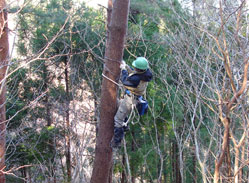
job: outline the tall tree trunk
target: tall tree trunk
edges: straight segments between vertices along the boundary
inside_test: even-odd
[[[239,170],[239,153],[240,155],[239,147],[235,146],[234,145],[235,151],[235,159],[234,168],[234,172],[238,174],[235,175],[234,182],[235,183],[239,183],[239,173],[236,172]]]
[[[135,146],[136,136],[134,130],[131,131],[132,136],[132,140],[133,138],[131,145],[131,151],[134,152],[135,152]],[[136,168],[134,163],[132,163],[131,166],[131,173],[132,171],[131,179],[131,183],[135,183],[135,180],[136,176],[134,172],[135,172],[135,168]]]
[[[24,183],[27,183],[28,178],[27,175],[27,170],[26,169],[28,168],[25,167],[21,169],[22,176],[24,179]]]
[[[181,176],[180,172],[179,159],[177,142],[173,141],[172,148],[172,159],[173,175],[173,179],[175,183],[181,183]]]
[[[241,158],[241,162],[245,162],[245,144],[243,141],[242,147]],[[241,170],[239,172],[239,183],[242,183],[243,177],[244,177],[243,168],[241,168]]]
[[[127,181],[126,176],[127,176],[125,172],[126,161],[125,160],[125,154],[123,154],[122,163],[124,167],[121,173],[121,183],[126,183]]]
[[[50,149],[52,152],[52,156],[49,163],[50,166],[49,167],[51,174],[50,182],[51,181],[53,180],[54,183],[56,183],[55,168],[55,159],[56,145],[54,137],[50,133],[48,143],[48,145]],[[47,127],[50,127],[52,125],[52,121],[51,106],[52,106],[49,100],[49,95],[45,95],[44,102],[44,103],[46,107],[46,111],[45,118],[47,122]],[[47,91],[49,88],[48,84],[50,81],[49,82],[48,67],[46,62],[45,60],[43,67],[43,75],[44,87],[44,91]]]
[[[231,161],[230,148],[229,143],[230,141],[228,136],[228,144],[227,148],[226,152],[227,150],[226,155],[226,162],[227,166],[226,164],[227,169],[226,173],[227,175],[228,181],[232,181],[232,172]]]
[[[47,122],[47,125],[48,127],[51,126],[52,122],[51,117],[51,104],[49,102],[49,97],[50,96],[46,95],[45,94],[44,103],[46,107],[46,114],[45,118]],[[46,60],[43,65],[43,75],[44,87],[44,91],[47,91],[49,87],[48,85],[49,81],[49,79],[47,65]]]
[[[5,96],[6,92],[5,87],[5,83],[4,81],[7,67],[9,52],[8,34],[7,15],[7,11],[4,10],[5,6],[6,6],[5,1],[6,0],[0,0],[0,83],[1,81],[0,90],[0,170],[2,170],[5,166],[5,157],[6,133],[6,125],[5,102],[6,98]],[[0,174],[0,183],[5,183],[5,176],[4,174]]]
[[[197,175],[196,168],[197,170],[196,166],[197,162],[196,164],[197,160],[196,155],[196,148],[194,144],[193,147],[192,157],[193,169],[193,183],[197,183]]]
[[[106,31],[106,44],[107,46],[108,44],[108,43],[110,36],[109,38],[110,34],[109,26],[110,28],[111,19],[113,4],[113,0],[108,0],[107,16],[107,19],[106,28],[107,26]],[[106,50],[104,51],[107,51],[108,47],[106,46]]]
[[[168,138],[168,136],[166,136],[167,132],[166,126],[162,127],[164,128],[164,134],[163,136],[164,140],[163,144],[164,148],[163,149],[164,159],[166,159],[166,155],[168,155],[167,146],[168,142],[169,144],[170,142]],[[164,166],[163,171],[163,183],[167,183],[167,176],[169,175],[167,166],[168,162],[167,161],[163,161],[163,165],[164,163],[163,168]]]
[[[224,118],[223,121],[224,129],[223,140],[222,147],[220,155],[215,161],[215,166],[214,177],[214,181],[212,182],[217,183],[218,183],[220,178],[220,168],[223,162],[225,157],[225,153],[227,152],[227,147],[229,144],[228,145],[229,139],[229,133],[230,123],[230,119],[228,118]]]
[[[116,112],[117,108],[117,85],[107,79],[103,79],[102,83],[102,87],[100,109],[100,121],[99,128],[96,145],[95,154],[95,158],[91,180],[91,183],[107,183],[109,179],[110,168],[112,167],[112,151],[110,147],[110,142],[113,136],[114,116]],[[115,0],[113,7],[111,21],[109,28],[109,37],[106,47],[107,45],[105,56],[105,65],[104,69],[103,74],[114,81],[118,81],[120,73],[120,68],[119,70],[120,63],[123,57],[123,54],[125,38],[128,21],[129,4],[129,0]]]
[[[67,179],[68,183],[70,183],[72,178],[71,175],[71,153],[70,148],[71,150],[70,135],[70,118],[69,114],[70,106],[70,102],[69,85],[69,80],[68,67],[68,63],[67,57],[64,62],[65,66],[65,75],[66,93],[66,138],[66,159],[67,175]]]

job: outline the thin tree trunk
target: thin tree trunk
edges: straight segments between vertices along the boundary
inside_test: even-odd
[[[68,183],[70,183],[72,178],[71,175],[71,154],[70,147],[71,149],[70,136],[70,118],[69,114],[70,104],[69,84],[68,66],[68,62],[66,57],[64,64],[65,62],[65,74],[66,92],[66,157],[67,175],[67,179]]]
[[[193,146],[193,150],[192,154],[193,158],[192,160],[193,164],[193,183],[197,183],[197,179],[196,164],[197,160],[196,153],[197,155],[196,150],[197,150],[196,147],[196,143],[195,145],[196,139],[195,141],[196,135],[196,125],[197,127],[196,122],[196,118],[193,119],[193,125],[194,123],[193,128],[194,128],[193,131],[192,138],[194,139]]]
[[[232,178],[232,173],[231,162],[230,147],[229,145],[230,141],[228,136],[228,143],[226,155],[227,169],[227,176],[229,181],[233,181],[231,180]]]
[[[167,149],[167,145],[165,144],[168,144],[170,142],[166,136],[167,132],[165,131],[167,131],[166,126],[164,126],[164,130],[162,131],[164,131],[164,135],[163,136],[164,140],[163,144],[164,148],[163,155],[164,153],[164,159],[167,159],[165,158],[166,154],[168,155]],[[167,177],[168,173],[167,166],[167,161],[163,161],[163,165],[164,163],[163,168],[164,166],[163,171],[163,183],[167,183]]]
[[[6,92],[5,87],[5,83],[4,81],[7,67],[9,52],[8,34],[7,15],[7,11],[4,10],[5,6],[6,6],[5,1],[6,0],[0,0],[0,80],[1,84],[0,91],[0,170],[4,169],[5,165],[5,159],[6,131],[6,125],[5,102],[6,98],[5,96]],[[0,183],[5,183],[5,176],[4,174],[0,174]]]
[[[172,149],[173,153],[172,154],[173,170],[173,179],[175,183],[181,183],[181,175],[180,171],[179,162],[178,147],[176,142],[174,141],[173,140]]]
[[[175,153],[176,155],[175,148],[175,143],[176,142],[172,141],[172,147],[171,145],[172,150],[170,151],[172,151],[171,155],[172,167],[172,182],[176,182],[176,167],[175,169],[176,165],[176,158]]]
[[[240,151],[239,153],[239,147],[234,146],[235,150],[235,159],[234,168],[234,172],[237,172],[239,169],[239,155]],[[234,183],[239,183],[239,175],[238,172],[235,176]]]
[[[241,158],[241,162],[245,162],[245,144],[243,141],[242,147]],[[243,167],[239,172],[239,183],[242,183],[243,177],[244,176],[243,171]]]
[[[170,173],[170,182],[173,182],[174,180],[174,162],[173,155],[174,151],[173,148],[174,150],[173,145],[173,141],[171,141],[170,144],[170,161],[172,169],[172,171]]]
[[[175,147],[175,162],[176,160],[175,164],[176,176],[176,183],[181,183],[182,182],[181,179],[181,175],[179,161],[179,155],[178,157],[179,152],[178,148],[177,143],[173,144],[175,145],[174,149]]]
[[[232,133],[231,138],[234,144],[234,152],[235,156],[234,165],[234,183],[238,183],[242,181],[241,178],[242,180],[242,174],[241,170],[243,169],[244,159],[244,142],[246,137],[246,133],[244,132],[239,142],[240,143],[237,143],[235,138],[234,137]],[[240,157],[240,149],[242,145],[241,159],[239,159]],[[242,168],[240,168],[240,163],[241,161]],[[230,181],[232,181],[231,179]]]
[[[220,155],[215,161],[215,165],[214,180],[214,181],[212,182],[217,183],[219,182],[220,174],[220,168],[224,160],[225,154],[226,153],[229,139],[227,138],[229,138],[229,134],[230,122],[229,118],[224,118],[223,120],[223,124],[225,129],[224,130],[223,140],[222,147]]]
[[[102,87],[100,109],[100,121],[95,152],[95,158],[91,180],[91,183],[108,183],[109,179],[110,170],[112,166],[112,151],[110,147],[110,142],[113,136],[114,116],[116,112],[117,108],[117,85],[107,79],[103,79],[102,83]],[[109,78],[115,81],[119,80],[120,71],[119,67],[120,63],[123,58],[123,54],[125,38],[128,21],[129,4],[129,0],[116,0],[113,5],[111,21],[109,28],[110,32],[105,55],[105,65],[104,69],[103,74]]]
[[[132,136],[132,140],[133,138],[131,145],[131,151],[134,152],[135,152],[135,143],[133,142],[137,139],[135,138],[136,136],[134,130],[131,131]],[[131,183],[135,183],[135,176],[133,172],[135,172],[135,168],[134,163],[132,163],[131,168],[132,175],[131,176]]]
[[[125,154],[123,154],[122,163],[124,167],[121,173],[121,183],[126,183],[127,182],[125,170],[125,163],[126,165],[125,158]]]
[[[55,158],[55,155],[56,149],[54,141],[54,137],[50,135],[48,142],[49,143],[48,145],[50,149],[52,152],[52,156],[50,162],[50,168],[49,166],[51,173],[51,178],[49,179],[53,180],[54,183],[56,183],[55,168],[54,162]],[[52,125],[51,110],[51,105],[49,101],[49,95],[45,95],[44,101],[46,108],[46,117],[45,117],[47,121],[47,127],[50,127]],[[49,81],[47,66],[46,61],[43,66],[43,72],[44,90],[47,91],[49,87],[48,85]]]
[[[25,167],[21,169],[22,176],[24,179],[24,183],[27,183],[28,178],[27,173],[27,168]]]
[[[196,155],[196,149],[195,151],[196,148],[194,144],[193,146],[193,150],[192,154],[193,158],[192,160],[193,164],[193,183],[197,183],[197,177],[196,166],[197,162],[196,164],[197,160]]]
[[[45,116],[47,123],[48,128],[50,125],[51,127],[52,122],[51,117],[51,106],[49,102],[49,96],[47,95],[45,95],[44,104],[45,102],[46,110],[46,118]],[[48,90],[48,81],[49,83],[48,73],[46,61],[45,60],[43,67],[43,73],[44,89],[45,91]]]

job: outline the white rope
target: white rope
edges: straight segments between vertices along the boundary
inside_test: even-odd
[[[135,107],[134,106],[136,105],[132,104],[132,107],[131,112],[127,121],[123,123],[123,126],[127,126],[129,122],[132,117],[133,113],[135,113]],[[103,72],[102,75],[105,79],[106,79],[112,82],[117,85],[117,86],[122,87],[123,85],[116,82],[105,75],[104,74]],[[132,93],[133,97],[132,95],[133,99],[131,100],[134,100],[134,96]],[[135,123],[132,121],[131,123],[134,125]]]
[[[117,86],[122,87],[122,85],[116,82],[108,77],[102,73],[102,75],[103,77],[117,85]]]
[[[136,104],[132,103],[132,107],[129,117],[126,122],[123,123],[123,126],[127,126],[131,119],[133,115],[134,113],[135,115],[135,105]],[[132,120],[131,123],[133,126],[135,124]],[[134,98],[134,95],[133,96]],[[134,99],[133,98],[133,100],[134,100]]]

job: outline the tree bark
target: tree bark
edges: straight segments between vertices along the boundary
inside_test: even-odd
[[[131,151],[134,152],[135,152],[135,150],[136,146],[135,148],[136,136],[134,130],[131,131],[132,136],[132,140],[133,138],[131,145]],[[135,166],[133,162],[131,165],[131,172],[133,172],[131,176],[131,183],[135,183],[135,181],[136,175],[134,174],[135,170]]]
[[[228,118],[224,118],[223,120],[223,124],[225,129],[224,130],[223,140],[222,147],[220,155],[215,161],[215,165],[214,180],[214,181],[212,182],[217,183],[219,182],[220,174],[220,168],[222,164],[225,157],[225,152],[226,154],[229,139],[229,133],[230,123],[230,119]]]
[[[114,116],[116,112],[117,108],[117,85],[110,81],[104,78],[102,82],[101,102],[100,103],[100,121],[99,128],[96,145],[95,154],[95,158],[91,180],[91,183],[107,183],[109,180],[109,175],[112,163],[112,150],[110,147],[110,142],[113,136]],[[107,46],[105,56],[105,64],[103,74],[114,81],[118,81],[120,73],[120,68],[119,70],[120,63],[123,57],[124,44],[128,21],[129,4],[129,0],[115,0],[112,11],[112,15],[110,24],[109,29],[109,38],[107,42]]]
[[[69,64],[67,59],[66,57],[64,62],[65,66],[65,75],[66,93],[66,137],[65,135],[66,141],[66,157],[67,175],[67,179],[68,183],[70,183],[72,179],[71,174],[71,150],[70,152],[71,147],[70,136],[70,132],[71,128],[70,127],[70,112],[69,114],[70,106],[70,102],[69,85],[69,81],[68,64]]]
[[[227,153],[226,151],[226,157],[227,171],[226,170],[227,177],[229,181],[232,181],[232,172],[231,163],[232,165],[231,161],[230,148],[229,144],[230,142],[229,137],[230,139],[230,135],[228,133],[228,140],[227,151],[226,149]]]
[[[108,0],[107,16],[107,19],[106,28],[107,26],[106,31],[106,44],[107,46],[108,44],[109,37],[110,31],[109,33],[110,30],[109,29],[111,21],[112,10],[113,6],[113,2],[112,1],[114,0]],[[104,51],[107,51],[108,47],[106,46],[106,50]]]
[[[55,164],[54,166],[55,160],[56,145],[54,142],[54,138],[50,133],[48,141],[48,145],[52,153],[52,156],[50,160],[50,167],[49,167],[51,174],[50,180],[52,181],[52,179],[54,183],[56,183],[55,168]],[[51,108],[52,106],[49,100],[49,95],[45,95],[44,99],[44,103],[46,108],[46,111],[45,118],[47,122],[47,127],[51,127],[52,123],[52,117]],[[46,61],[44,61],[43,68],[43,75],[44,87],[44,91],[47,91],[49,88],[49,78],[48,67]]]
[[[234,168],[234,172],[237,172],[239,169],[239,155],[240,153],[239,148],[235,146],[234,149],[235,147],[235,159]],[[234,181],[234,183],[239,183],[239,176],[238,172],[235,176]]]
[[[181,175],[180,171],[179,158],[178,154],[179,152],[178,147],[176,142],[174,143],[174,147],[175,151],[174,149],[175,153],[175,156],[174,154],[175,158],[174,157],[175,161],[175,165],[176,177],[176,183],[182,183]]]
[[[125,154],[123,154],[122,163],[124,167],[121,173],[121,183],[126,183],[127,181],[126,176],[127,176],[125,172],[125,168],[126,164],[125,166],[126,163],[125,158]]]
[[[245,162],[245,144],[243,141],[242,147],[241,158],[241,162]],[[243,167],[239,172],[239,183],[242,183],[243,177],[244,176]]]
[[[176,183],[181,183],[181,177],[179,164],[178,147],[176,142],[174,140],[172,143],[172,160],[173,176],[173,181]]]
[[[4,169],[5,165],[5,157],[6,133],[6,125],[5,102],[6,98],[5,96],[6,92],[5,87],[5,82],[4,82],[7,66],[9,54],[8,32],[7,15],[7,11],[4,10],[5,6],[6,6],[5,1],[6,0],[0,0],[0,83],[1,81],[0,88],[0,170]],[[0,183],[5,183],[5,176],[4,174],[0,174]]]

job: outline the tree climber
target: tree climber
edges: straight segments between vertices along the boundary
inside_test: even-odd
[[[119,102],[119,106],[116,114],[114,118],[114,135],[112,139],[111,146],[113,148],[119,148],[121,147],[121,143],[124,136],[124,132],[128,121],[126,123],[126,121],[132,110],[133,106],[135,106],[143,99],[141,99],[144,94],[145,94],[148,83],[152,78],[152,74],[149,68],[147,59],[143,57],[138,57],[132,64],[133,68],[126,65],[125,61],[122,61],[120,66],[121,72],[121,78],[120,78],[125,90],[125,94],[123,99]]]

